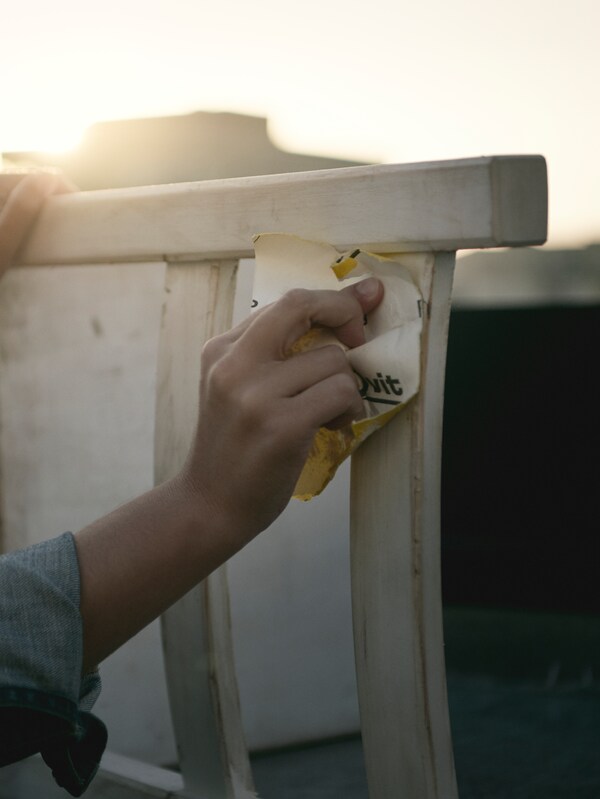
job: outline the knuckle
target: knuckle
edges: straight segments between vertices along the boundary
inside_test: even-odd
[[[204,383],[208,386],[211,395],[220,402],[227,400],[233,396],[238,380],[238,370],[230,357],[219,357],[220,353],[215,352],[215,346],[211,345],[208,352],[203,352],[206,358],[203,362],[202,371]]]
[[[221,358],[208,370],[207,379],[209,393],[212,398],[231,419],[245,427],[260,428],[264,423],[264,404],[260,387],[253,383],[249,383],[245,375],[241,373],[239,360],[228,354]]]
[[[334,372],[345,372],[348,368],[348,360],[342,348],[334,344],[330,344],[320,349],[321,355],[325,358],[327,363]]]
[[[349,372],[345,371],[334,376],[336,393],[342,403],[347,407],[351,407],[360,401],[360,396],[358,392],[356,381],[352,375]]]
[[[287,291],[281,298],[280,302],[283,306],[308,311],[311,304],[312,294],[310,290],[302,288],[294,288]]]
[[[268,423],[268,418],[265,412],[265,407],[263,399],[260,393],[253,389],[250,388],[240,393],[237,398],[237,406],[242,422],[247,426],[255,430],[264,430]]]
[[[210,339],[203,344],[201,358],[203,364],[209,365],[218,360],[222,353],[222,344],[218,336]]]
[[[346,377],[345,384],[348,398],[350,403],[354,404],[358,407],[362,407],[362,399],[360,395],[355,377],[351,374],[347,374]]]

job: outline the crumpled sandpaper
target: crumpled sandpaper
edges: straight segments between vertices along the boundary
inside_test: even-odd
[[[276,300],[293,287],[316,289],[337,289],[368,276],[376,276],[384,283],[385,293],[383,302],[366,317],[365,330],[366,344],[352,349],[344,348],[357,380],[364,407],[364,417],[339,430],[319,429],[294,492],[296,499],[308,500],[319,494],[332,479],[338,467],[367,437],[387,423],[418,392],[420,376],[420,344],[424,303],[414,277],[415,259],[426,259],[427,255],[402,255],[382,256],[356,249],[342,254],[329,244],[306,240],[289,234],[267,233],[255,237],[256,272],[253,304],[258,308]],[[292,349],[296,352],[333,343],[343,346],[330,332],[315,328],[301,338]]]

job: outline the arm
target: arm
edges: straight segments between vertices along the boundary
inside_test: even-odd
[[[363,315],[377,305],[384,291],[378,281],[367,281],[340,292],[294,291],[228,333],[209,342],[203,351],[198,424],[186,464],[179,475],[79,532],[76,536],[81,575],[81,608],[84,625],[84,671],[90,669],[251,540],[277,517],[289,500],[316,430],[322,425],[341,426],[361,413],[362,407],[355,379],[341,350],[334,346],[286,357],[291,345],[313,325],[330,327],[348,347],[363,343]]]

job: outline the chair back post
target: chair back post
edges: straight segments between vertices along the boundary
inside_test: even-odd
[[[161,623],[166,672],[180,768],[186,789],[191,795],[208,799],[238,799],[253,791],[252,778],[244,737],[234,663],[226,565],[224,565],[162,615]],[[174,477],[185,462],[196,426],[201,349],[204,341],[231,328],[238,261],[174,261],[167,263],[163,311],[159,344],[155,441],[155,480],[157,484]]]
[[[421,388],[407,408],[353,454],[351,478],[351,555],[352,599],[356,665],[362,735],[370,799],[404,796],[422,799],[451,799],[457,795],[446,694],[440,572],[440,491],[442,416],[445,358],[454,257],[454,253],[439,253],[429,259],[420,277],[426,309],[422,337]]]

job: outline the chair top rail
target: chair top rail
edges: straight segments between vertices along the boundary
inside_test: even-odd
[[[358,245],[376,252],[447,250],[537,244],[545,242],[547,229],[547,179],[545,159],[538,155],[488,157],[401,165],[381,165],[266,176],[79,193],[50,198],[20,259],[22,266],[156,260],[200,255],[204,259],[252,256],[254,235],[263,232],[285,232],[327,241],[342,250]]]

